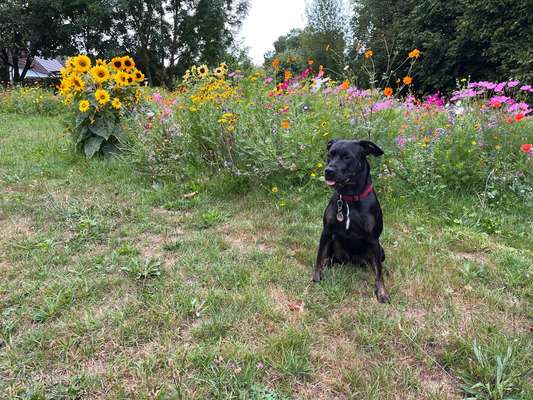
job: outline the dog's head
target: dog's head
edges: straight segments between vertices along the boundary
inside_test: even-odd
[[[370,171],[370,167],[366,158],[369,155],[380,156],[384,154],[383,150],[371,141],[362,140],[358,141],[354,140],[330,140],[327,145],[328,154],[327,157],[327,164],[324,172],[326,183],[329,187],[342,187],[348,184],[354,184],[366,178]]]

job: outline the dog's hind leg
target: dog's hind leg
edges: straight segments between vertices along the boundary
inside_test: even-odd
[[[383,280],[383,268],[382,261],[384,258],[384,252],[382,247],[377,240],[371,244],[370,253],[369,255],[370,261],[374,268],[375,276],[375,293],[377,300],[381,303],[390,303],[390,298],[385,288]]]
[[[322,270],[326,265],[331,264],[332,260],[331,247],[333,239],[332,235],[325,232],[322,232],[320,240],[319,247],[312,280],[315,282],[320,282],[321,278]]]

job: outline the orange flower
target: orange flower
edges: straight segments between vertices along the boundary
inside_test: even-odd
[[[494,109],[495,108],[499,108],[501,107],[501,103],[497,101],[495,101],[491,103]]]
[[[278,58],[274,58],[272,61],[272,65],[275,70],[278,71],[280,68],[280,59]]]
[[[284,81],[288,81],[292,76],[292,75],[291,71],[287,70],[285,70],[284,75]]]
[[[346,80],[342,83],[341,87],[343,90],[347,90],[349,88],[350,82],[347,80]]]
[[[411,85],[413,80],[411,79],[413,78],[407,75],[403,79],[403,83],[406,85]]]
[[[525,153],[530,153],[532,151],[533,145],[528,143],[526,144],[521,145],[520,150]]]
[[[364,54],[364,58],[367,59],[372,58],[374,54],[372,50],[367,50]]]
[[[416,49],[414,49],[408,53],[408,57],[412,59],[414,58],[415,59],[419,58],[420,54],[421,54],[420,50],[419,50],[415,48]]]
[[[288,120],[284,120],[281,125],[282,125],[283,130],[284,129],[288,129],[290,128],[290,124]]]
[[[390,87],[386,87],[383,92],[385,96],[389,97],[393,95],[393,89]]]
[[[524,118],[524,114],[523,113],[519,113],[515,115],[515,121],[519,122],[520,121]]]

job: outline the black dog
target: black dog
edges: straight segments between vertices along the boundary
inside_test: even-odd
[[[327,265],[338,263],[366,261],[373,265],[375,272],[375,293],[379,302],[384,303],[389,302],[389,296],[385,288],[382,275],[382,263],[385,258],[384,250],[380,244],[379,239],[383,229],[382,211],[372,184],[370,173],[370,167],[366,158],[369,155],[380,156],[385,153],[375,144],[369,141],[332,140],[327,144],[328,154],[327,165],[325,169],[325,179],[328,186],[337,190],[332,197],[323,217],[323,226],[313,278],[314,282],[320,282],[322,269]]]

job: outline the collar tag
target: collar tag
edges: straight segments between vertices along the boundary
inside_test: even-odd
[[[338,199],[340,200],[337,200],[337,213],[336,217],[338,222],[343,222],[344,218],[344,216],[342,210],[343,206],[343,202],[342,199]]]

